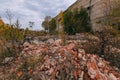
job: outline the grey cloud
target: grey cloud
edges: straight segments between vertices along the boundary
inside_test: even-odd
[[[0,8],[0,15],[6,23],[7,22],[8,22],[5,16],[5,10],[10,9],[15,16],[14,21],[15,23],[16,18],[19,18],[22,24],[22,26],[23,28],[28,27],[28,23],[29,21],[33,21],[36,22],[34,28],[33,28],[34,30],[38,29],[36,30],[40,29],[38,30],[42,29],[41,25],[40,25],[42,22],[44,18],[44,17],[48,15],[53,17],[57,15],[60,10],[64,10],[70,5],[77,0],[0,0],[1,3]]]

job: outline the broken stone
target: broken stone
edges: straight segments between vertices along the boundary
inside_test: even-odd
[[[3,62],[3,63],[7,63],[13,60],[13,57],[6,57]]]
[[[46,43],[53,44],[55,42],[54,39],[50,38],[52,39],[48,39],[46,42]]]
[[[21,53],[15,60],[11,60],[11,62],[8,58],[6,61],[12,64],[8,64],[11,66],[7,66],[6,71],[7,71],[6,75],[10,78],[5,78],[5,80],[13,80],[15,79],[11,79],[12,75],[15,73],[16,76],[14,77],[21,77],[27,75],[31,75],[32,77],[28,80],[44,80],[42,79],[49,80],[58,80],[62,79],[71,80],[77,79],[76,80],[114,80],[119,80],[120,78],[120,74],[118,70],[109,65],[109,62],[106,61],[102,58],[96,55],[92,54],[86,54],[84,50],[83,49],[79,49],[77,45],[77,42],[74,41],[69,43],[65,46],[60,45],[62,44],[61,39],[53,41],[54,40],[50,40],[47,42],[37,43],[38,45],[30,43],[26,43],[25,41],[24,45],[23,43],[24,47],[22,51],[22,55]],[[2,76],[3,77],[4,74],[2,72],[3,67],[0,66],[0,80]],[[27,64],[23,66],[26,60]]]

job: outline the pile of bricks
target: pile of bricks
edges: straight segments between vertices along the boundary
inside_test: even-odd
[[[41,42],[38,44],[34,44],[26,43],[22,46],[24,46],[24,48],[21,54],[10,64],[6,70],[8,69],[8,73],[12,73],[7,77],[6,76],[6,80],[17,80],[15,79],[28,80],[120,80],[120,73],[118,69],[109,65],[109,62],[106,61],[102,58],[96,55],[92,54],[86,54],[84,50],[77,47],[77,42],[71,42],[64,46],[61,45],[61,40],[57,40],[53,42],[55,43]],[[26,59],[29,63],[26,68],[22,66],[23,69],[20,68],[20,66],[24,64],[24,66],[27,66],[23,63],[27,62],[25,61]],[[13,63],[16,65],[17,66],[13,66]],[[14,75],[16,77],[11,77]]]

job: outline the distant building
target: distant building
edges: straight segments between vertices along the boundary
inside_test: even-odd
[[[110,6],[113,5],[115,0],[78,0],[69,7],[68,8],[67,10],[71,10],[72,11],[77,8],[77,9],[81,9],[81,7],[86,8],[88,11],[89,17],[90,15],[91,24],[93,31],[96,31],[101,29],[101,24],[100,24],[105,16],[106,15],[108,15],[106,14],[110,12]]]

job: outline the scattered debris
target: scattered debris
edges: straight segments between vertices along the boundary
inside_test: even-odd
[[[13,60],[13,57],[6,57],[3,62],[4,63],[8,63]]]
[[[24,48],[20,55],[14,60],[10,61],[7,57],[6,61],[10,63],[9,66],[3,67],[4,66],[0,66],[0,70],[4,68],[5,68],[6,71],[4,73],[0,72],[0,79],[11,80],[21,79],[22,80],[62,80],[120,80],[120,72],[113,67],[108,64],[110,63],[106,61],[102,58],[96,55],[92,54],[86,54],[84,50],[77,47],[77,42],[71,42],[66,45],[67,46],[62,46],[61,43],[62,43],[61,40],[57,40],[55,41],[52,39],[50,39],[46,42],[41,42],[34,44],[33,44],[26,42],[23,44]]]

